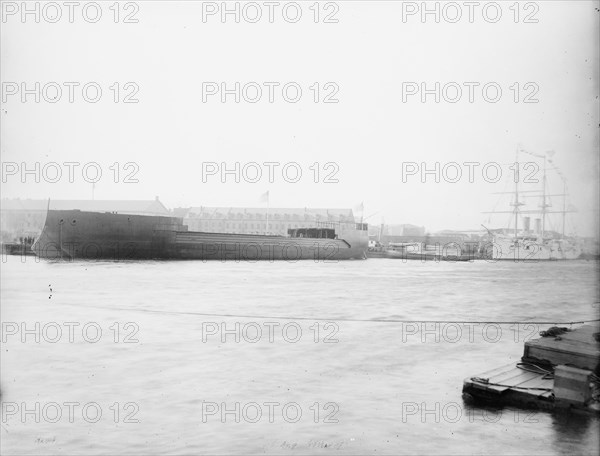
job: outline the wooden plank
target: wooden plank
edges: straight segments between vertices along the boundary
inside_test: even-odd
[[[526,371],[514,366],[512,371],[504,375],[501,375],[490,378],[490,383],[497,383],[512,386],[516,386],[522,383],[530,380],[536,378],[539,374],[531,372]]]
[[[554,382],[552,378],[548,379],[543,378],[544,376],[543,375],[524,383],[518,386],[532,388],[553,388],[553,384]]]
[[[499,394],[511,389],[520,390],[524,388],[546,388],[551,389],[553,386],[553,379],[543,379],[544,373],[529,372],[520,368],[512,364],[470,378],[465,380],[465,383],[472,387],[495,392]],[[481,382],[476,379],[487,379],[489,383]],[[536,390],[532,390],[537,394]],[[539,392],[544,391],[540,389]]]

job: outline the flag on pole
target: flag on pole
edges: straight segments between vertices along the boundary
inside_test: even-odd
[[[264,203],[268,203],[269,201],[269,191],[266,192],[260,196],[259,202]]]
[[[363,223],[364,211],[364,201],[358,205],[354,207],[353,211],[359,213],[360,213],[360,221],[361,225]]]
[[[266,203],[266,219],[265,230],[265,234],[266,236],[269,232],[269,191],[268,191],[261,195],[261,196],[259,200],[261,203]]]

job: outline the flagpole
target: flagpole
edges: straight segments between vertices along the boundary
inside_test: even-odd
[[[265,235],[269,234],[268,233],[269,215],[269,203],[269,191],[267,191],[267,204],[266,221],[266,226]]]
[[[361,204],[361,230],[362,228],[364,213],[364,200]]]

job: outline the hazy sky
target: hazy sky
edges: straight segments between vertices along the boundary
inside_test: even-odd
[[[480,1],[470,20],[466,2],[427,2],[429,9],[440,8],[439,24],[434,15],[420,16],[421,2],[365,1],[321,2],[316,24],[314,1],[300,3],[301,18],[292,24],[298,8],[285,1],[274,7],[273,24],[269,20],[269,6],[261,1],[244,8],[244,2],[227,2],[232,10],[239,4],[240,16],[202,15],[221,7],[221,2],[133,2],[121,4],[117,24],[111,2],[101,2],[102,17],[94,24],[95,7],[77,7],[70,24],[68,7],[57,1],[63,15],[55,24],[56,8],[40,6],[40,23],[33,14],[21,17],[21,2],[3,2],[1,76],[3,84],[1,120],[3,174],[2,197],[75,199],[92,197],[92,185],[82,177],[82,165],[95,161],[103,171],[94,189],[95,199],[152,199],[156,194],[168,206],[258,206],[260,195],[269,190],[271,207],[354,207],[364,201],[364,216],[372,223],[414,223],[431,230],[477,228],[488,221],[484,210],[510,210],[509,201],[491,193],[513,188],[511,166],[517,147],[539,154],[554,150],[554,162],[568,179],[572,203],[578,210],[568,228],[586,236],[596,232],[598,223],[598,1],[555,1],[521,2],[518,19],[512,2],[498,2],[502,16],[493,24],[497,7]],[[203,162],[225,162],[229,168],[251,162],[278,162],[271,184],[265,165],[259,182],[234,182],[234,175],[202,177]],[[436,167],[455,161],[464,173],[458,182],[435,182],[435,175],[403,175],[403,162]],[[12,175],[11,163],[40,164],[41,183],[34,182],[35,175]],[[56,183],[44,182],[42,168],[51,161],[61,164],[62,178]],[[298,183],[287,182],[281,172],[284,164],[296,161],[303,173]],[[207,88],[234,87],[240,82],[240,103],[230,93],[223,104],[221,94],[207,95]],[[97,103],[84,100],[81,86],[93,82],[103,90]],[[422,103],[421,94],[407,95],[407,88],[433,88],[440,82],[440,103],[432,92]],[[490,161],[503,165],[501,181],[493,184],[494,168],[483,177],[482,166]],[[21,100],[22,83],[32,90],[40,82],[39,104],[32,93]],[[135,167],[123,168],[129,161],[137,164],[136,183],[122,182]],[[64,162],[78,162],[72,184]],[[560,193],[562,184],[549,173],[551,192]],[[506,214],[490,220],[491,227],[506,225]],[[521,181],[530,173],[541,180],[542,171],[531,168],[519,176]],[[464,162],[477,162],[471,183]],[[67,82],[78,83],[70,104]],[[521,183],[521,190],[539,189],[539,184]],[[122,102],[137,88],[135,104]],[[296,165],[289,165],[287,179],[294,180]],[[320,163],[319,183],[315,183],[314,163]],[[298,102],[292,103],[296,87],[303,89]],[[253,104],[257,86],[262,87],[262,97]],[[114,161],[122,168],[115,184]],[[272,82],[274,102],[270,104],[268,84]],[[462,96],[453,104],[457,87],[462,87]],[[447,178],[453,179],[456,171],[446,166]],[[332,171],[337,183],[323,182]],[[251,24],[259,6],[263,17]],[[53,179],[56,171],[46,166],[47,177]],[[553,197],[553,207],[562,206],[561,198]],[[63,87],[58,102],[54,84]],[[286,102],[281,88],[289,82],[288,89]],[[466,83],[473,83],[473,103]],[[489,83],[485,101],[481,87]],[[503,91],[494,104],[497,86]],[[123,23],[127,15],[137,23]],[[338,103],[324,103],[326,95]],[[92,84],[87,96],[96,96]],[[251,180],[255,169],[246,168]],[[460,8],[461,19],[452,22]],[[94,179],[93,167],[86,177]],[[535,157],[522,155],[523,162]]]

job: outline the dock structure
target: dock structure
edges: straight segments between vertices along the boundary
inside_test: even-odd
[[[548,366],[553,365],[570,365],[589,370],[594,371],[598,366],[600,354],[600,342],[593,336],[600,333],[600,326],[588,324],[580,327],[572,331],[567,331],[552,337],[552,335],[531,340],[525,342],[525,348],[523,358],[523,362],[529,362]]]
[[[555,327],[540,333],[542,337],[525,342],[524,355],[519,363],[506,365],[463,380],[463,397],[468,400],[499,406],[509,405],[519,407],[549,410],[560,409],[575,409],[600,414],[600,325],[596,323],[582,326],[573,330]]]

